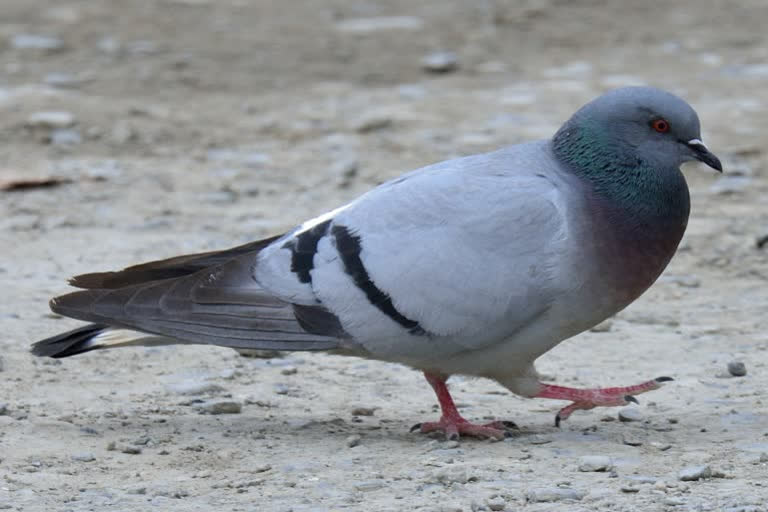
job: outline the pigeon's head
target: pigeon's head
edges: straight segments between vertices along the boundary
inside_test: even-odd
[[[659,169],[676,169],[684,162],[698,160],[717,170],[722,171],[721,161],[710,152],[701,140],[699,119],[692,107],[680,98],[668,92],[653,87],[625,87],[607,92],[581,108],[561,129],[555,137],[556,143],[559,137],[572,157],[579,159],[573,152],[579,152],[588,146],[603,156],[613,153],[621,162],[614,162],[622,167],[649,167]],[[587,158],[589,151],[581,155]],[[603,164],[611,165],[606,159]],[[578,165],[585,162],[572,162]]]

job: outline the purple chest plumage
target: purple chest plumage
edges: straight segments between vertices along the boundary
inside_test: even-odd
[[[688,215],[688,191],[684,180],[674,196],[665,198],[671,204],[657,205],[652,208],[635,208],[617,203],[609,198],[593,196],[589,202],[590,217],[588,243],[591,247],[597,266],[595,274],[600,289],[619,309],[623,309],[651,286],[664,270],[676,251],[687,225]]]

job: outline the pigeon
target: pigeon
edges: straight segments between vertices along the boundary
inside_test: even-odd
[[[436,393],[442,414],[438,421],[418,423],[413,430],[442,433],[451,440],[464,436],[499,439],[509,436],[513,422],[472,423],[459,414],[445,381],[452,375],[490,378],[519,396],[570,401],[556,414],[556,426],[575,411],[637,403],[635,395],[656,389],[672,378],[662,377],[626,387],[576,389],[542,382],[534,367],[535,360],[564,340],[581,333],[625,308],[654,283],[674,254],[686,227],[690,208],[689,191],[679,165],[696,160],[722,172],[721,162],[701,141],[699,117],[690,105],[671,93],[652,87],[627,87],[606,92],[578,110],[550,139],[517,144],[487,153],[448,160],[415,170],[374,188],[352,202],[303,223],[287,233],[225,250],[187,255],[136,265],[119,271],[84,274],[71,279],[70,284],[82,289],[50,300],[50,309],[59,314],[91,323],[33,344],[34,355],[60,358],[96,350],[138,345],[207,344],[243,349],[314,351],[399,363],[421,371]]]

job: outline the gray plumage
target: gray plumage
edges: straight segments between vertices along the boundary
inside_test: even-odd
[[[351,203],[305,223],[285,235],[226,251],[185,256],[136,266],[114,273],[90,274],[73,279],[72,284],[87,289],[52,299],[51,308],[62,315],[96,323],[34,344],[34,354],[59,357],[112,346],[171,343],[206,343],[238,348],[325,351],[397,362],[440,375],[467,374],[492,378],[520,395],[533,396],[539,381],[532,362],[552,347],[623,309],[653,283],[673,255],[685,229],[689,210],[688,189],[678,166],[694,158],[720,170],[720,162],[702,145],[697,114],[682,99],[655,88],[626,88],[609,92],[583,107],[550,139],[429,165],[377,187]]]

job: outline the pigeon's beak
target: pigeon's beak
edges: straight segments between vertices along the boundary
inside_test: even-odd
[[[722,173],[722,165],[718,157],[711,153],[702,141],[698,139],[692,139],[685,144],[692,150],[694,158],[704,163],[710,167]]]

